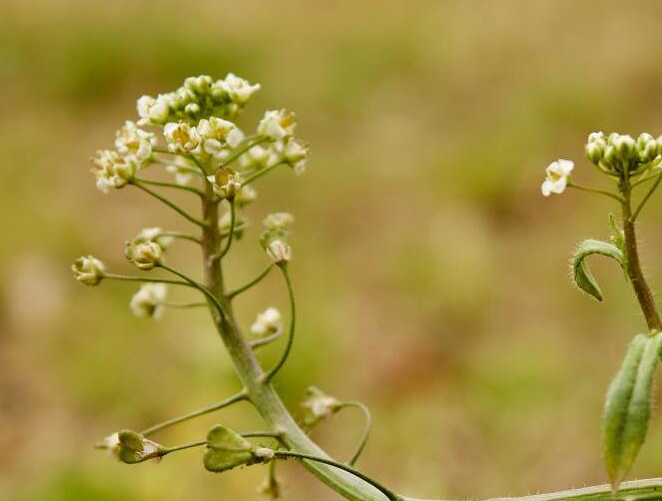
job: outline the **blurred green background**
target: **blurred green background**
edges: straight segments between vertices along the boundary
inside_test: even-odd
[[[127,306],[133,286],[114,282],[95,289],[78,286],[70,276],[69,265],[76,256],[93,252],[118,271],[132,271],[122,256],[123,242],[146,226],[186,229],[179,218],[129,188],[102,195],[94,187],[88,160],[97,148],[111,147],[116,128],[135,115],[136,97],[172,90],[187,76],[207,73],[218,79],[231,71],[263,85],[240,123],[249,131],[264,109],[284,107],[298,112],[299,135],[313,145],[307,174],[298,179],[285,169],[259,183],[260,200],[247,211],[254,224],[231,258],[229,281],[239,285],[266,262],[256,242],[260,219],[271,210],[295,213],[293,280],[299,297],[300,327],[292,359],[276,384],[295,413],[307,385],[315,384],[340,398],[363,400],[373,411],[376,428],[359,466],[394,489],[411,495],[452,499],[525,494],[605,482],[599,451],[600,417],[604,392],[630,338],[644,326],[631,292],[613,265],[597,260],[592,265],[607,295],[603,305],[577,293],[568,281],[567,260],[574,245],[584,237],[605,237],[611,201],[573,192],[543,200],[539,192],[546,165],[559,156],[577,160],[577,182],[604,187],[606,182],[583,159],[583,141],[591,130],[662,133],[662,3],[647,1],[321,1],[160,1],[4,0],[0,5],[0,221],[4,229],[0,244],[0,499],[15,501],[151,501],[253,499],[265,468],[255,467],[220,476],[203,471],[199,451],[188,451],[154,464],[127,467],[90,448],[96,440],[123,426],[137,429],[223,398],[238,389],[233,370],[204,312],[168,312],[160,323],[132,317]],[[157,437],[170,444],[197,439],[218,420],[244,430],[259,426],[254,411],[242,406],[188,423]],[[351,452],[362,426],[351,410],[316,429],[313,436],[340,459]],[[654,285],[662,283],[658,200],[641,216],[642,256]],[[339,498],[290,461],[281,468],[287,500],[334,500]],[[276,275],[238,302],[240,318],[248,326],[256,312],[272,304],[285,308],[283,285]],[[662,423],[657,416],[633,476],[662,475]],[[172,264],[199,274],[199,255],[184,242],[170,256]]]

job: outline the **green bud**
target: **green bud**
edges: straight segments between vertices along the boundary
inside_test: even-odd
[[[615,148],[618,155],[624,162],[628,162],[632,159],[635,148],[635,141],[631,136],[627,135],[621,135],[614,139],[613,143]]]
[[[588,159],[593,163],[597,165],[599,163],[603,156],[606,145],[605,140],[598,140],[587,143],[585,148]]]
[[[603,132],[593,132],[589,134],[587,141],[589,143],[597,141],[606,142],[606,140],[605,136]]]
[[[184,110],[185,114],[191,118],[194,118],[198,116],[200,112],[200,106],[196,103],[190,103],[186,105]]]

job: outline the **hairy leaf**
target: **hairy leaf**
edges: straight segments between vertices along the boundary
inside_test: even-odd
[[[615,491],[632,466],[645,439],[650,418],[651,400],[651,390],[654,373],[659,361],[660,351],[662,344],[662,334],[653,335],[639,334],[631,341],[620,369],[610,386],[607,395],[604,414],[603,444],[606,469],[612,487]]]
[[[602,301],[603,295],[596,281],[590,272],[586,263],[586,259],[589,255],[597,254],[609,257],[617,261],[623,267],[623,252],[616,246],[612,244],[598,240],[588,239],[579,244],[572,258],[571,264],[573,273],[574,280],[579,288],[599,301]]]

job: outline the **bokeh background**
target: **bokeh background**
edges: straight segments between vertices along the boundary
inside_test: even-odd
[[[152,501],[254,499],[265,468],[256,467],[219,476],[203,470],[199,451],[187,451],[156,464],[127,467],[92,449],[92,443],[119,427],[139,428],[221,399],[239,388],[231,366],[204,311],[169,312],[160,323],[132,317],[127,306],[135,286],[112,282],[91,290],[72,281],[68,264],[80,254],[94,253],[119,272],[132,271],[122,257],[123,241],[147,226],[186,229],[179,217],[130,189],[100,194],[89,173],[89,158],[97,148],[111,147],[115,131],[127,117],[135,119],[135,98],[174,89],[188,75],[237,73],[264,86],[240,122],[248,130],[265,109],[284,107],[297,111],[300,135],[313,145],[308,173],[299,179],[285,169],[259,183],[260,200],[247,211],[253,226],[230,259],[229,281],[239,285],[267,262],[256,242],[260,221],[269,210],[295,213],[293,280],[299,297],[300,326],[293,356],[276,383],[295,414],[308,384],[315,384],[340,398],[361,400],[371,407],[376,421],[371,441],[359,465],[369,473],[407,495],[455,499],[528,494],[604,482],[599,445],[601,407],[605,390],[630,338],[645,325],[621,273],[610,263],[591,263],[607,295],[602,305],[580,294],[569,284],[567,262],[573,246],[584,237],[605,237],[611,201],[573,192],[543,200],[539,187],[546,164],[559,157],[576,159],[579,183],[608,186],[583,159],[583,141],[591,130],[662,133],[662,3],[646,1],[323,1],[319,0],[161,1],[3,0],[0,4],[0,376],[0,499],[15,501]],[[170,445],[200,438],[218,420],[244,430],[260,426],[246,405],[166,431],[157,437]],[[361,430],[360,416],[348,411],[314,431],[314,437],[339,459],[348,456]],[[641,218],[643,257],[653,285],[662,283],[660,201],[653,201]],[[281,468],[287,500],[334,500],[339,498],[291,461]],[[240,318],[248,326],[256,312],[271,304],[286,308],[283,286],[276,274],[238,302]],[[656,417],[633,477],[662,475],[662,422]],[[199,255],[184,242],[169,254],[171,263],[199,274]],[[273,359],[280,346],[262,356]]]

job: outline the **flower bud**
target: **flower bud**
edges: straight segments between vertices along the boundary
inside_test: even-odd
[[[261,136],[273,140],[278,140],[292,135],[296,124],[294,120],[294,114],[290,112],[289,113],[284,110],[270,110],[265,113],[257,128],[257,133]]]
[[[256,190],[250,185],[245,185],[247,186],[242,186],[236,194],[235,201],[238,207],[243,207],[256,200],[257,196]]]
[[[187,116],[191,118],[194,118],[198,116],[201,110],[199,105],[196,103],[190,103],[185,106],[185,107],[184,111]]]
[[[632,159],[635,148],[635,141],[631,136],[627,135],[621,135],[616,138],[613,141],[614,146],[618,155],[623,161],[628,162]]]
[[[163,251],[160,245],[153,241],[149,241],[145,242],[127,242],[125,254],[128,260],[130,260],[134,265],[143,270],[150,270],[161,264]]]
[[[587,143],[585,148],[588,159],[593,163],[597,165],[602,158],[606,144],[604,140],[598,140]]]
[[[286,263],[290,261],[292,256],[291,249],[288,243],[283,240],[279,239],[274,239],[267,243],[266,251],[270,258],[277,264],[282,264]]]
[[[253,93],[260,89],[260,84],[251,85],[248,81],[237,76],[232,73],[228,73],[223,81],[224,86],[231,100],[236,104],[242,106],[250,99]]]
[[[639,156],[640,161],[644,163],[650,162],[658,155],[659,149],[657,142],[650,134],[646,133],[642,133],[637,140],[637,149]]]
[[[320,421],[329,417],[340,408],[341,402],[335,398],[326,394],[316,387],[309,387],[306,391],[307,397],[301,404],[304,409],[304,424],[308,427],[312,427]]]
[[[75,279],[81,284],[93,286],[99,284],[104,277],[105,265],[98,259],[90,255],[77,258],[71,266]]]
[[[251,325],[250,330],[255,336],[263,337],[279,333],[283,331],[282,317],[280,311],[276,308],[270,307],[258,314],[254,323]]]
[[[600,131],[601,132],[593,132],[589,134],[587,141],[589,143],[599,141],[605,142],[606,139],[604,133]]]
[[[184,84],[185,87],[192,92],[199,94],[206,94],[211,87],[212,83],[212,78],[207,75],[201,75],[197,77],[189,77],[185,79]]]
[[[278,213],[272,213],[268,215],[263,221],[265,227],[270,230],[289,230],[294,222],[294,218],[291,213],[283,212]]]

